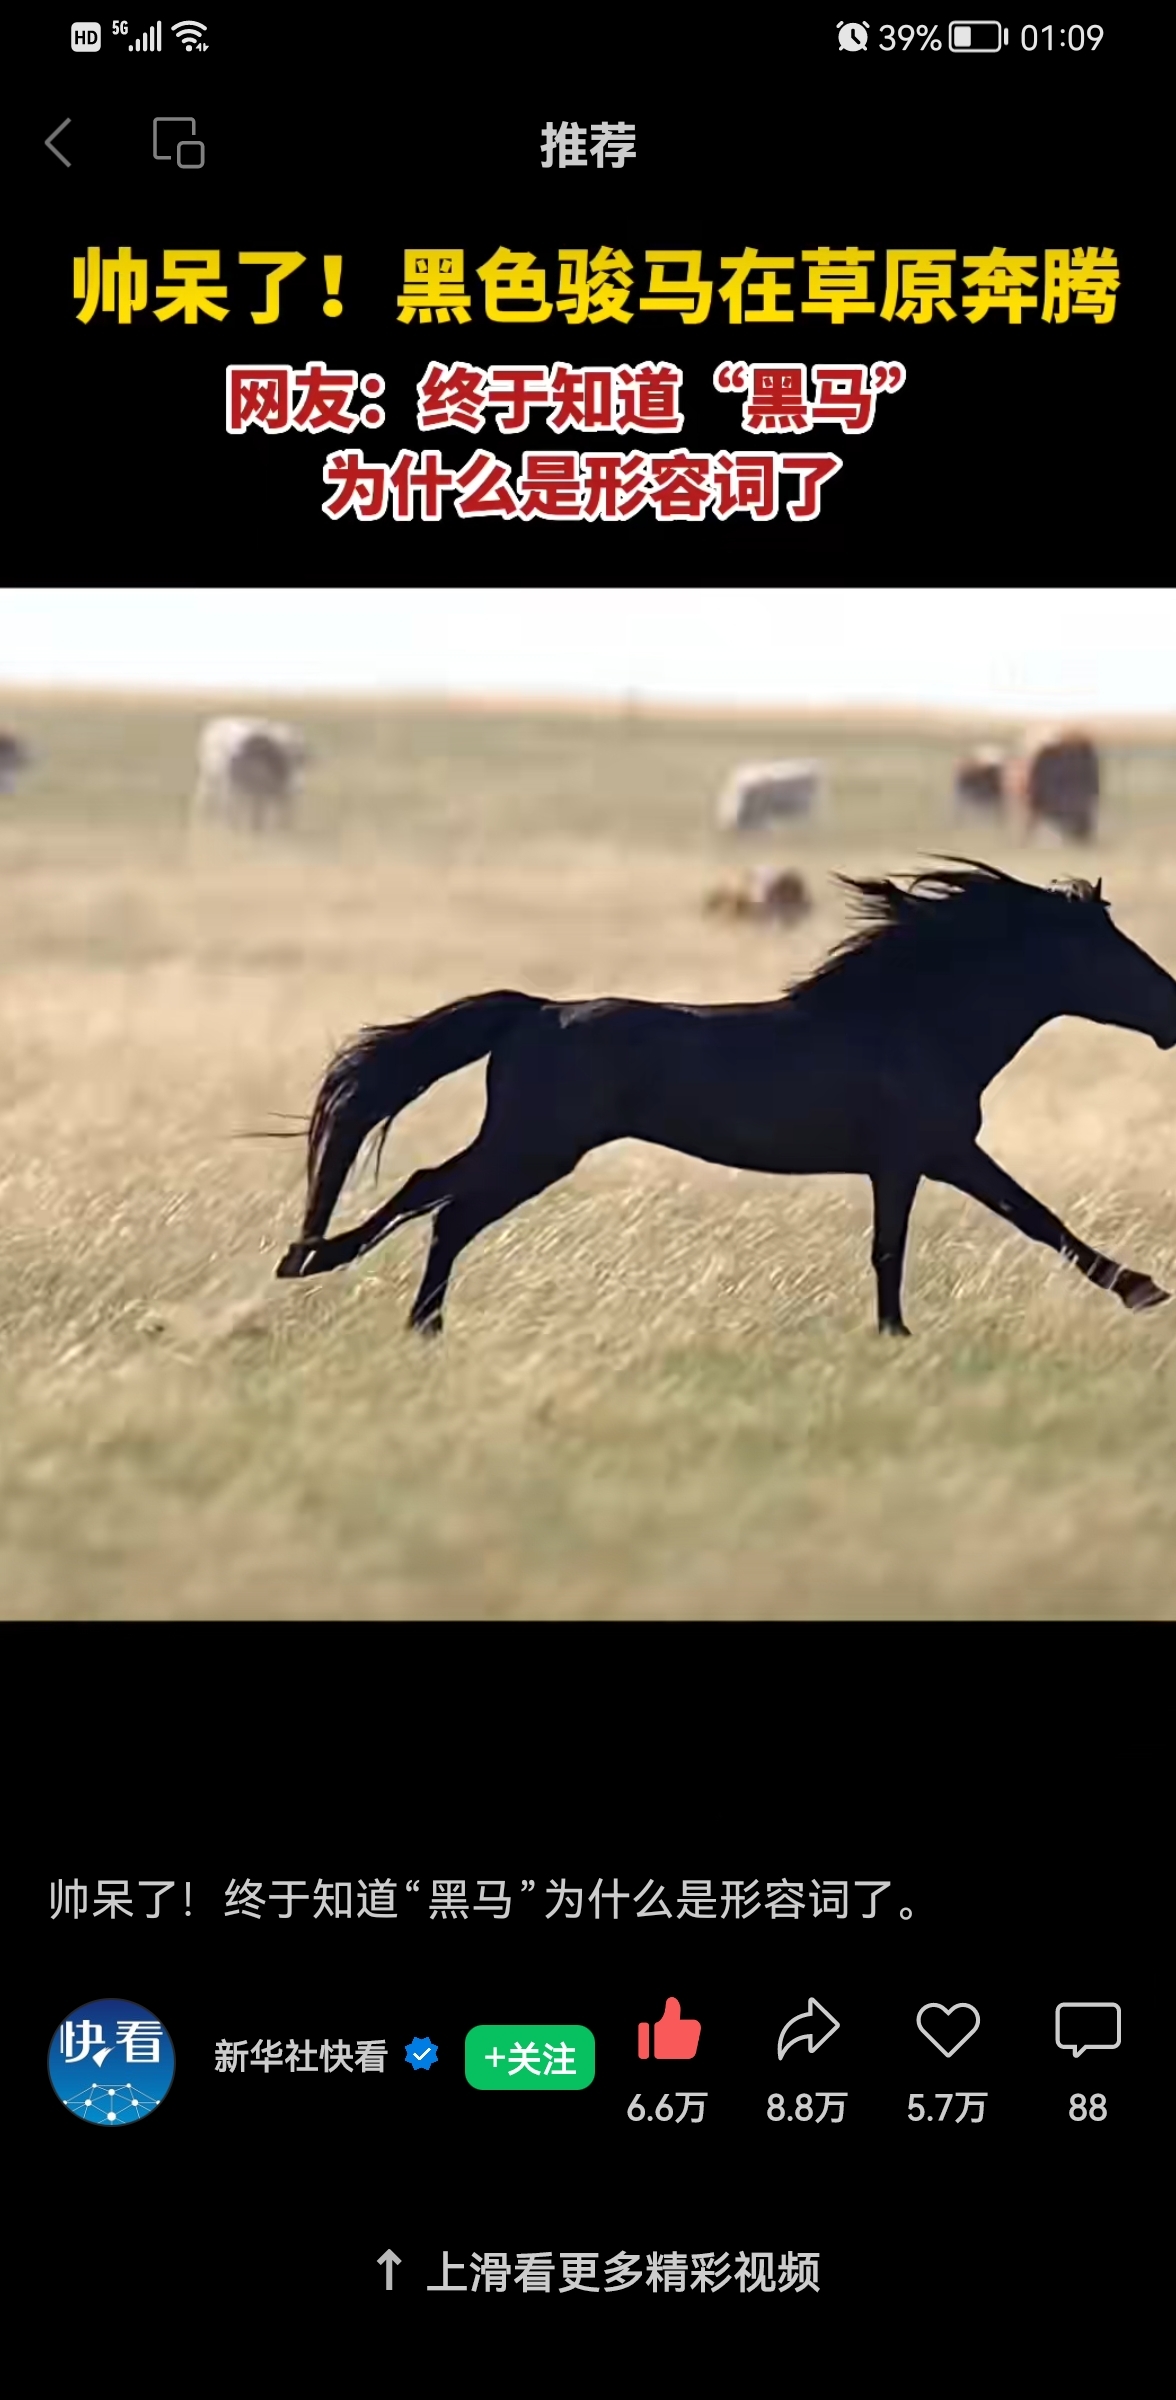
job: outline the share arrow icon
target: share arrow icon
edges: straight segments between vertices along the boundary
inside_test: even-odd
[[[788,2049],[799,2044],[807,2045],[810,2054],[820,2048],[839,2028],[839,2021],[817,2001],[810,1997],[806,2011],[790,2019],[780,2033],[778,2045],[778,2058],[782,2059]]]

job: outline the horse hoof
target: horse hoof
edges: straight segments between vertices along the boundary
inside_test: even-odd
[[[318,1245],[305,1241],[299,1241],[290,1245],[275,1269],[275,1279],[298,1279],[320,1270],[316,1262]]]
[[[879,1334],[896,1338],[910,1338],[910,1330],[903,1322],[884,1321],[879,1324]]]
[[[418,1317],[411,1314],[408,1321],[409,1329],[428,1340],[437,1340],[443,1332],[443,1320],[440,1312]]]
[[[1119,1280],[1117,1288],[1119,1296],[1125,1306],[1134,1311],[1153,1308],[1166,1302],[1171,1296],[1144,1274],[1133,1271],[1125,1271]]]

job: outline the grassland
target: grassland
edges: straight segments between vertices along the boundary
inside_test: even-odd
[[[360,1268],[301,1287],[271,1280],[301,1205],[302,1145],[240,1138],[306,1111],[330,1047],[362,1021],[402,1016],[487,985],[721,999],[772,994],[844,929],[833,869],[905,868],[928,851],[976,846],[949,815],[950,761],[976,725],[374,705],[276,707],[305,726],[316,751],[297,835],[280,842],[187,831],[198,703],[5,694],[0,710],[35,746],[38,764],[0,809],[0,1611],[21,1618],[1166,1618],[1176,1614],[1176,1305],[1135,1318],[962,1197],[925,1187],[916,1206],[907,1294],[910,1344],[881,1346],[873,1332],[867,1191],[851,1181],[772,1182],[621,1144],[483,1238],[458,1267],[444,1342],[427,1350],[403,1329],[426,1234],[409,1227]],[[1138,1037],[1069,1022],[1046,1029],[991,1091],[986,1140],[996,1155],[1089,1237],[1176,1288],[1176,1064]],[[1109,746],[1104,831],[1095,858],[1124,928],[1176,967],[1176,744],[1138,738]],[[737,853],[713,831],[713,798],[732,761],[799,751],[828,761],[833,789],[825,821]],[[815,888],[818,912],[789,935],[707,920],[699,904],[710,881],[747,857],[797,865]],[[398,1125],[381,1185],[467,1139],[480,1111],[481,1069],[434,1091]],[[988,854],[1043,878],[1080,862],[1064,850],[1026,854],[1001,837]]]

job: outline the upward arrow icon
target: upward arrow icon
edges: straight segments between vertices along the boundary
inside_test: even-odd
[[[780,2033],[778,2045],[778,2058],[782,2059],[788,2049],[799,2044],[806,2045],[811,2055],[839,2029],[839,2021],[817,2001],[810,1997],[806,2011],[789,2020]]]
[[[385,2287],[387,2291],[393,2291],[393,2272],[394,2266],[402,2263],[399,2257],[388,2248],[380,2257],[376,2263],[384,2265],[386,2278]]]

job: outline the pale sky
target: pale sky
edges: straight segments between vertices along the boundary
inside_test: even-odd
[[[1176,590],[1130,590],[510,590],[0,590],[0,687],[39,685],[259,693],[432,693],[795,705],[873,702],[1033,715],[1176,714]]]

